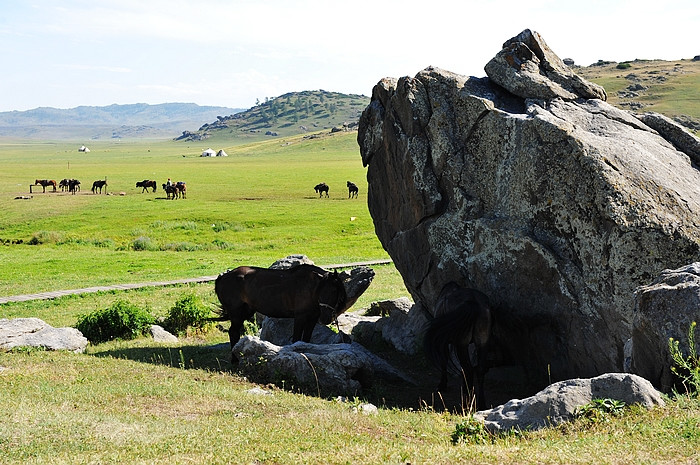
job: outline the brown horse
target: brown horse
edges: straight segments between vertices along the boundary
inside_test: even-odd
[[[47,186],[52,186],[53,190],[53,192],[57,192],[56,191],[57,184],[55,180],[40,179],[36,179],[34,185],[41,185],[43,189],[44,194]]]
[[[105,193],[107,193],[107,181],[105,180],[98,180],[93,182],[92,189],[92,194],[97,193],[98,189],[100,194],[101,193],[103,186],[105,189]]]
[[[327,198],[329,195],[329,186],[325,183],[318,183],[314,188],[314,189],[319,195],[319,197],[322,197],[325,192]]]
[[[348,198],[357,198],[359,190],[357,186],[357,185],[350,181],[347,181],[347,186],[349,191],[349,195]]]
[[[294,318],[292,341],[302,340],[308,343],[317,321],[326,326],[345,310],[347,297],[344,285],[336,271],[332,273],[312,265],[302,264],[289,269],[282,270],[242,266],[218,276],[215,282],[215,292],[221,303],[220,317],[213,319],[218,321],[231,320],[229,334],[232,353],[232,363],[237,363],[237,359],[232,349],[239,340],[244,321],[252,319],[256,312],[272,317],[281,318]]]
[[[441,379],[437,390],[443,390],[447,387],[448,364],[452,359],[452,350],[456,352],[460,367],[456,367],[461,374],[468,391],[475,395],[478,408],[484,408],[486,404],[484,394],[484,377],[487,370],[486,361],[486,348],[491,335],[492,315],[488,297],[479,291],[461,287],[453,281],[444,286],[435,304],[435,317],[430,323],[425,335],[424,346],[429,359],[441,369]],[[475,358],[470,355],[470,347],[473,343]]]
[[[184,182],[178,181],[175,185],[176,188],[180,197],[184,199],[186,199],[186,183]]]
[[[154,180],[147,180],[147,179],[142,181],[136,182],[136,187],[142,187],[142,193],[148,191],[148,188],[152,188],[152,190],[155,194],[157,186],[157,182]]]

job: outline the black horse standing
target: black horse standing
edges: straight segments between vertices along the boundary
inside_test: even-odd
[[[332,273],[312,265],[304,264],[282,270],[243,266],[219,275],[215,282],[215,292],[221,303],[221,316],[213,319],[218,321],[231,320],[229,332],[232,354],[232,363],[238,363],[233,348],[240,338],[241,331],[245,320],[251,320],[256,312],[272,317],[281,318],[294,318],[292,341],[302,340],[309,343],[314,328],[317,322],[326,325],[330,323],[345,310],[347,297],[344,285],[336,271]]]
[[[100,195],[102,190],[103,186],[105,189],[105,193],[107,193],[107,181],[105,180],[98,180],[93,182],[92,189],[92,193],[95,194],[99,190]]]
[[[476,398],[477,408],[485,408],[484,377],[488,368],[486,364],[486,349],[491,335],[492,325],[492,313],[487,296],[479,291],[461,287],[452,281],[444,286],[436,302],[435,309],[435,317],[430,323],[425,336],[424,346],[428,356],[441,370],[441,379],[437,390],[444,390],[447,384],[448,366],[452,358],[452,349],[456,354],[460,366],[456,367],[461,372],[468,391],[472,391]],[[475,360],[470,356],[470,347],[473,343]]]
[[[314,188],[314,189],[319,195],[319,197],[322,197],[325,192],[326,197],[330,196],[329,195],[329,186],[325,183],[324,182],[317,184]]]
[[[347,185],[349,193],[348,199],[349,198],[357,198],[359,190],[357,185],[351,181],[347,181]]]

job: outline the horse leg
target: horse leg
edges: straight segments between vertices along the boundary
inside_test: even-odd
[[[475,388],[477,396],[477,407],[481,410],[487,408],[487,405],[484,390],[484,381],[485,375],[488,370],[485,361],[486,352],[485,347],[481,347],[477,345],[476,347],[477,365],[475,369]]]
[[[474,380],[474,370],[471,361],[469,350],[469,341],[460,341],[455,347],[462,372],[463,380],[463,385],[465,386],[467,395],[469,399],[476,397],[477,404],[481,400],[477,395]]]

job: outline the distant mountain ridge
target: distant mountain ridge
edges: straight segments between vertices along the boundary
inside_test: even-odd
[[[115,104],[107,106],[81,106],[69,109],[60,109],[49,107],[42,107],[25,111],[0,112],[0,137],[28,138],[33,139],[72,139],[157,138],[172,138],[188,128],[197,127],[204,121],[235,114],[243,109],[215,106],[202,106],[192,103],[168,103],[153,105],[138,103],[122,105]]]

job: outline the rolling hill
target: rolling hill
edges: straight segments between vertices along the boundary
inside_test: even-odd
[[[583,77],[604,87],[607,91],[609,104],[638,113],[655,112],[668,116],[697,134],[700,129],[700,58],[673,61],[653,60],[637,60],[622,62],[608,62],[602,61],[586,67],[574,67],[574,71]]]
[[[316,91],[291,92],[272,99],[268,99],[245,111],[223,117],[218,117],[216,121],[204,124],[195,131],[185,131],[176,140],[201,140],[217,136],[250,139],[255,140],[266,137],[285,136],[336,128],[351,128],[356,125],[363,110],[371,100],[367,96],[315,90]]]

